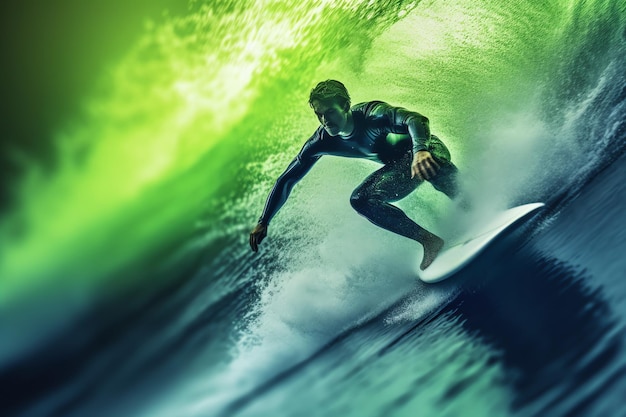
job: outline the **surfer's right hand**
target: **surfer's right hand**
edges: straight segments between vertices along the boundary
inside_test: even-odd
[[[411,178],[417,177],[421,180],[429,180],[435,176],[440,167],[438,163],[434,159],[432,155],[429,151],[418,151],[414,156],[413,161],[411,165]]]
[[[267,235],[267,225],[257,224],[255,228],[251,231],[250,236],[250,245],[253,252],[258,252],[258,246]]]

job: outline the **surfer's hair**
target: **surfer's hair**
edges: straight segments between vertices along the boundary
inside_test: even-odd
[[[314,100],[323,101],[335,101],[342,107],[350,107],[350,96],[344,84],[339,81],[330,79],[321,82],[316,85],[316,87],[311,90],[309,100],[310,106]]]

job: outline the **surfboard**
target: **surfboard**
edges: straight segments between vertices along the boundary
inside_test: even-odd
[[[432,283],[441,281],[451,276],[469,264],[477,256],[486,249],[493,240],[532,213],[544,206],[544,203],[530,203],[505,210],[492,217],[487,223],[476,226],[459,238],[449,246],[445,246],[431,265],[422,271],[418,271],[418,276],[423,282]]]

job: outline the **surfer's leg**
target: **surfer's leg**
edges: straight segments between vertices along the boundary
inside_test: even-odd
[[[434,260],[443,245],[443,240],[420,226],[412,220],[399,208],[389,203],[404,198],[418,187],[422,181],[417,178],[411,178],[410,165],[410,155],[399,161],[390,163],[384,166],[366,178],[353,192],[351,198],[351,204],[354,209],[374,224],[387,230],[414,240],[424,245],[424,258],[420,266],[423,270]]]
[[[459,186],[459,169],[450,161],[450,154],[446,146],[436,136],[432,136],[428,146],[433,157],[440,167],[435,176],[428,180],[433,186],[437,190],[445,194],[451,199],[456,200],[458,205],[462,210],[467,211],[471,209],[472,205],[468,195],[461,190]]]
[[[450,152],[444,143],[436,136],[432,135],[427,144],[429,151],[439,166],[436,175],[428,180],[433,186],[437,190],[446,194],[449,198],[453,199],[457,197],[459,193],[457,177],[458,179],[458,169],[451,161]]]
[[[435,189],[446,194],[449,198],[454,200],[460,209],[467,212],[471,209],[473,205],[467,194],[461,191],[458,183],[459,171],[457,167],[451,162],[440,162],[440,168],[435,176],[429,180]]]
[[[459,194],[458,179],[458,169],[452,162],[436,160],[440,167],[435,176],[428,180],[433,186],[437,190],[444,193],[446,195],[451,199],[455,199]]]

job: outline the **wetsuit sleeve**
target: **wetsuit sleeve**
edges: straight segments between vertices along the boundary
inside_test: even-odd
[[[383,102],[376,102],[370,111],[371,115],[384,121],[391,133],[398,133],[409,134],[411,138],[413,151],[414,154],[420,151],[428,150],[426,143],[431,135],[429,125],[429,119],[419,113],[400,107],[395,107]]]
[[[286,169],[278,178],[268,197],[262,214],[259,220],[259,224],[268,225],[271,220],[284,204],[289,196],[294,185],[306,175],[321,156],[315,153],[315,145],[319,139],[320,131],[318,130],[305,144],[297,156],[291,162]]]

